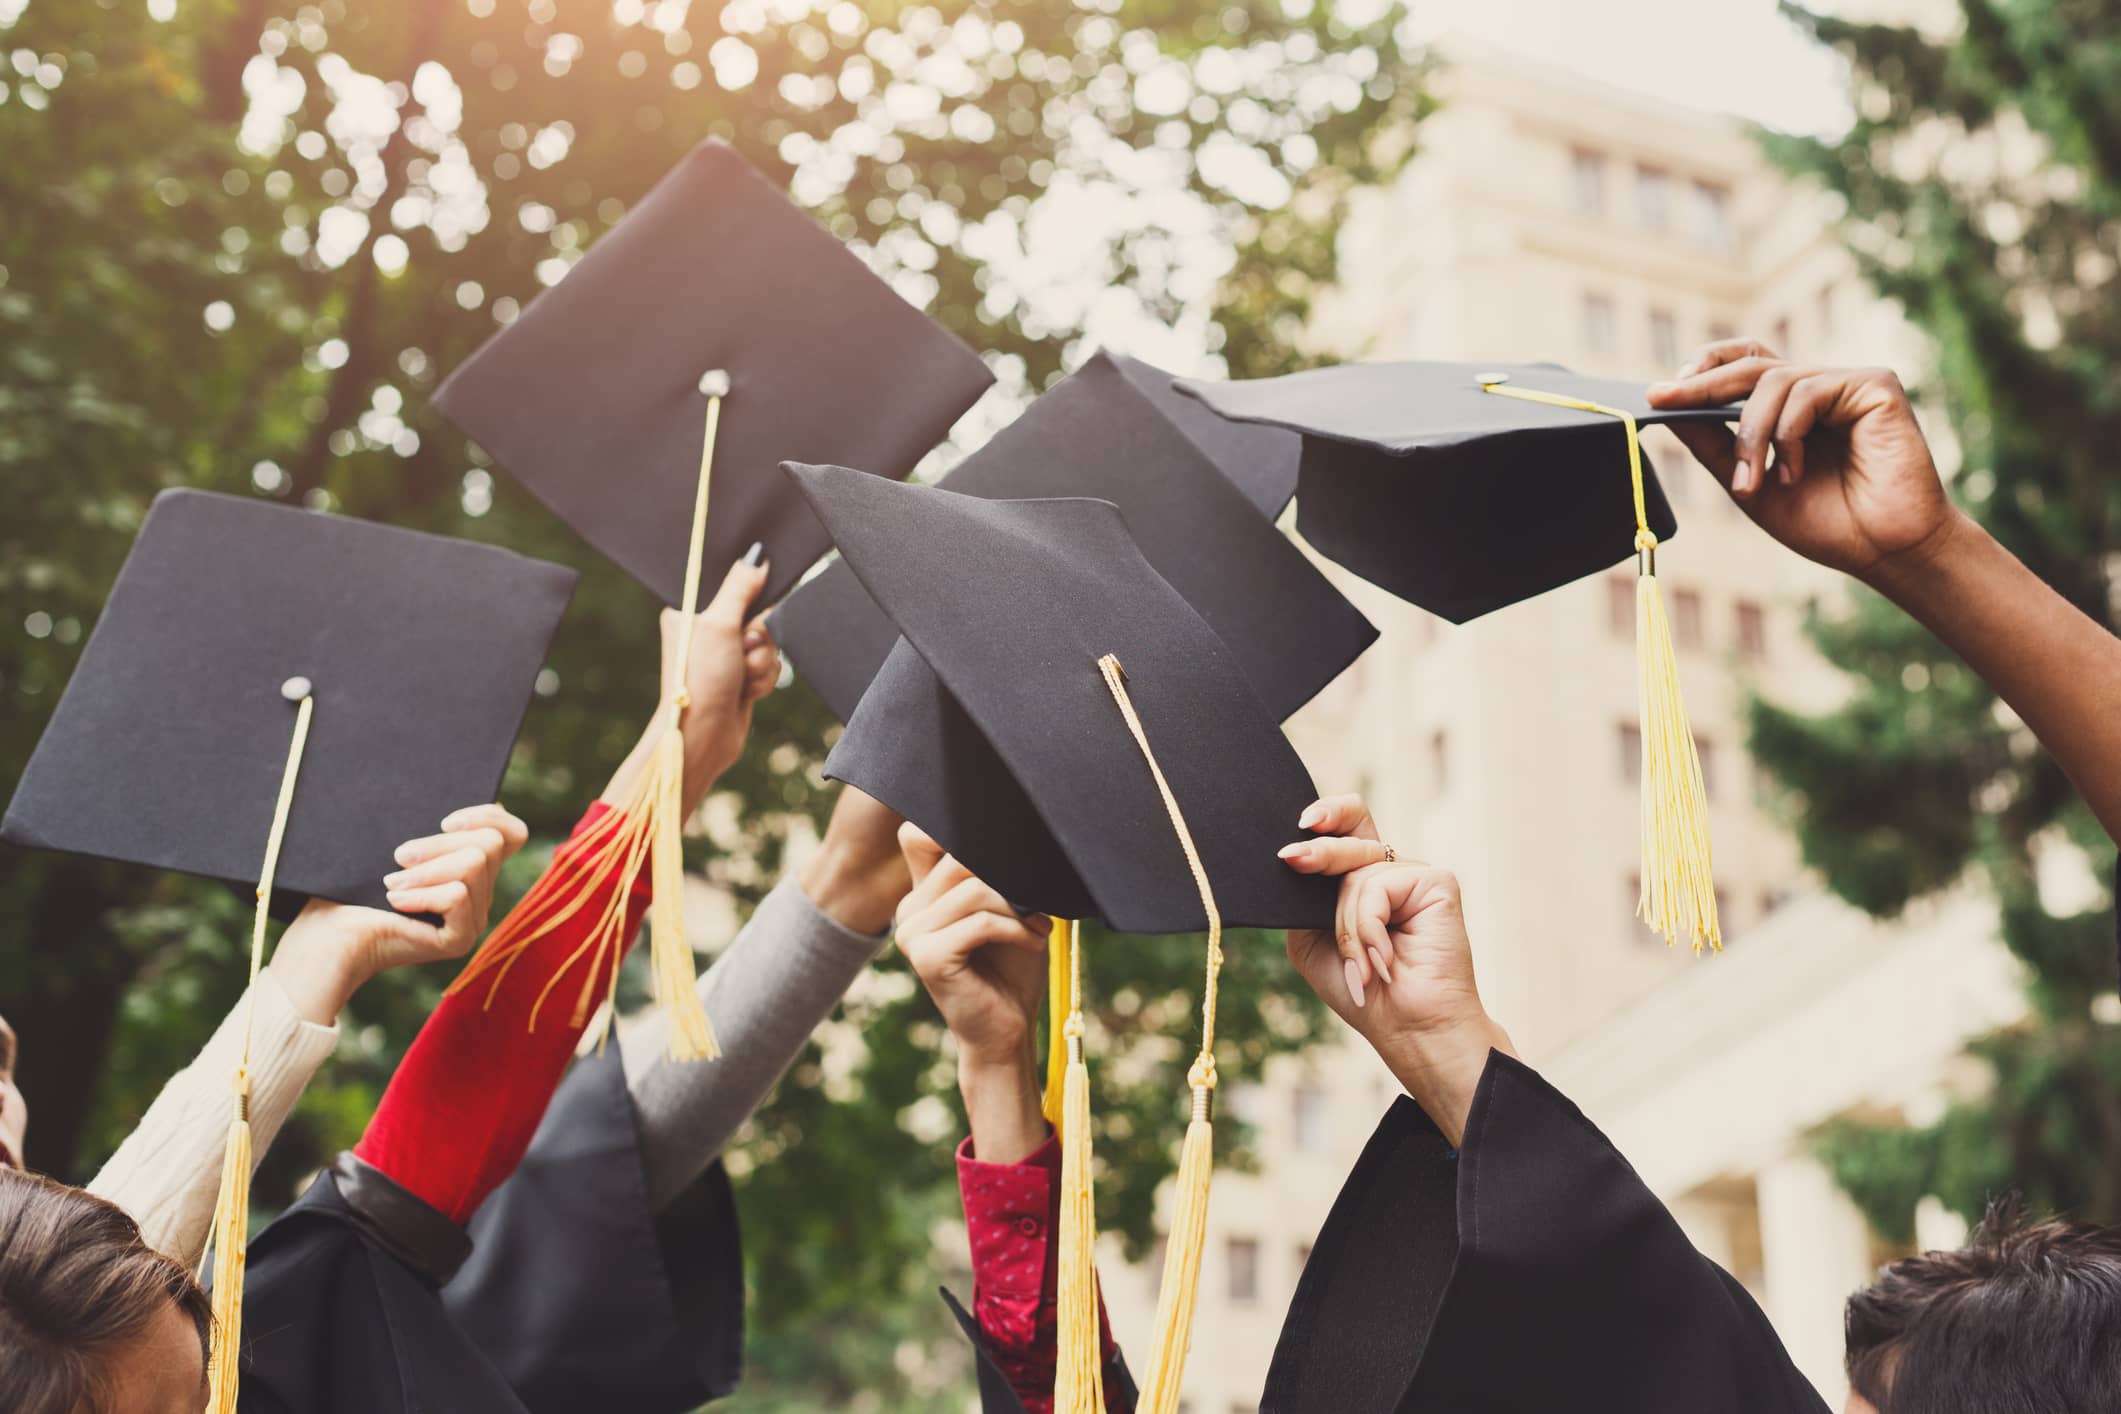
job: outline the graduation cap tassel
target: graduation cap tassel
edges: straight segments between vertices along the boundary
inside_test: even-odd
[[[1208,925],[1201,1048],[1188,1072],[1192,1108],[1176,1180],[1176,1204],[1160,1286],[1153,1345],[1140,1391],[1139,1414],[1176,1414],[1180,1400],[1180,1385],[1194,1319],[1212,1173],[1212,1101],[1218,1078],[1213,1054],[1220,971],[1223,963],[1221,919],[1208,876],[1179,806],[1157,762],[1125,686],[1126,676],[1115,656],[1107,654],[1098,662],[1108,686],[1150,769],[1201,896]]]
[[[696,962],[684,936],[682,851],[684,748],[682,728],[693,619],[696,613],[708,500],[721,401],[727,381],[702,378],[708,401],[675,660],[664,687],[663,725],[648,767],[622,804],[556,853],[554,863],[494,931],[448,989],[452,994],[488,972],[493,974],[488,1000],[525,949],[572,915],[615,877],[631,881],[644,862],[650,867],[653,895],[648,916],[652,997],[671,1018],[667,1053],[672,1060],[716,1059],[721,1051],[698,991]],[[626,890],[617,890],[583,944],[558,967],[530,1011],[532,1028],[552,988],[585,956],[591,960],[572,1013],[573,1024],[583,1025],[596,1002],[615,996],[625,940]],[[611,1012],[607,1007],[599,1048],[609,1031]]]
[[[1097,1309],[1097,1285],[1094,1261],[1095,1227],[1089,1087],[1085,1057],[1081,975],[1081,946],[1074,923],[1055,919],[1052,948],[1066,953],[1065,1016],[1058,1034],[1064,1059],[1059,1130],[1062,1147],[1060,1203],[1055,1414],[1103,1414],[1102,1356]]]
[[[1542,391],[1506,386],[1497,375],[1484,375],[1480,383],[1485,392],[1614,417],[1623,424],[1629,458],[1638,561],[1637,626],[1642,781],[1641,786],[1642,872],[1637,914],[1671,944],[1684,930],[1696,951],[1721,947],[1704,779],[1679,680],[1671,630],[1656,575],[1657,536],[1649,529],[1638,424],[1632,414],[1623,409]]]
[[[1045,1119],[1062,1133],[1064,1087],[1067,1058],[1064,1033],[1071,1006],[1071,984],[1074,942],[1073,927],[1069,921],[1055,918],[1049,939],[1048,1022],[1047,1076],[1041,1109]]]
[[[257,886],[241,1056],[232,1081],[234,1100],[219,1190],[209,1233],[212,1280],[212,1327],[208,1362],[209,1414],[234,1414],[238,1400],[242,1302],[246,1258],[253,1147],[249,1118],[251,1087],[249,1067],[257,985],[276,870],[297,777],[312,717],[313,699],[305,679],[290,679],[282,693],[299,693],[298,711]]]

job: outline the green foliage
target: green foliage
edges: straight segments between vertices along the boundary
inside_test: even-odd
[[[1419,58],[1401,48],[1397,7],[1358,27],[1310,1],[984,0],[944,10],[886,0],[403,0],[0,0],[0,488],[0,792],[11,792],[151,497],[169,485],[206,486],[503,544],[580,568],[581,585],[511,765],[504,797],[546,839],[558,835],[628,747],[653,696],[654,606],[426,409],[437,380],[554,279],[682,153],[708,134],[730,140],[913,299],[991,358],[1006,402],[1035,392],[1086,349],[1085,328],[1163,319],[1251,375],[1295,365],[1290,337],[1334,267],[1332,235],[1348,190],[1390,174],[1425,106]],[[736,1155],[753,1251],[755,1407],[929,1408],[943,1372],[905,1354],[942,1342],[934,1226],[954,1209],[950,1146],[959,1125],[941,1027],[902,969],[883,964],[744,1137]],[[244,909],[223,886],[12,849],[0,857],[0,1007],[20,1032],[36,1163],[75,1180],[92,1170],[235,995]],[[1200,979],[1194,947],[1096,938],[1107,1223],[1141,1249],[1183,1119],[1182,1059]],[[749,900],[779,877],[789,837],[820,820],[831,798],[816,768],[832,727],[815,695],[797,689],[764,704],[750,751],[723,783],[740,825],[690,847],[694,867]],[[281,1138],[257,1188],[267,1208],[356,1131],[442,980],[393,974],[356,999],[340,1054]],[[1226,1075],[1254,1074],[1269,1053],[1301,1046],[1321,1013],[1267,938],[1232,940]],[[504,881],[503,906],[536,870],[527,859]]]
[[[1818,179],[1845,202],[1847,241],[1875,285],[1936,341],[1934,404],[1944,407],[1965,454],[1954,497],[2043,578],[2101,623],[2116,624],[2121,487],[2111,460],[2121,426],[2121,300],[2115,274],[2121,195],[2121,5],[2112,0],[1960,0],[1961,33],[1931,37],[1907,28],[1790,12],[1851,61],[1857,119],[1837,140],[1767,139],[1788,169]],[[1993,1192],[2016,1187],[2034,1207],[2121,1222],[2121,1033],[2094,1004],[2114,990],[2112,917],[2104,909],[2058,918],[2043,906],[2035,881],[2036,852],[2072,841],[2104,860],[2111,851],[2050,756],[1932,636],[1867,593],[1813,627],[1821,652],[1852,676],[1853,697],[1838,711],[1813,718],[1754,704],[1754,750],[1787,787],[1806,858],[1844,898],[1884,915],[1975,870],[1998,901],[2002,939],[2027,966],[2034,1020],[1971,1048],[1994,1081],[1988,1092],[1920,1128],[1842,1121],[1821,1136],[1821,1152],[1884,1237],[1906,1240],[1917,1199],[1932,1194],[1972,1220]]]

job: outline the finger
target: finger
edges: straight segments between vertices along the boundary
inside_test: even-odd
[[[752,610],[768,579],[769,568],[762,557],[756,565],[741,558],[730,566],[713,598],[701,612],[700,618],[725,632],[740,633],[752,615]]]
[[[1372,838],[1342,838],[1329,837],[1293,843],[1282,848],[1277,854],[1293,869],[1300,873],[1339,876],[1387,860],[1386,846]]]
[[[444,832],[458,832],[484,828],[495,830],[502,838],[502,858],[511,857],[527,843],[529,831],[525,822],[500,805],[491,803],[460,809],[445,817],[440,825]]]
[[[759,647],[747,649],[744,660],[744,682],[741,701],[747,705],[756,702],[771,692],[778,684],[781,664],[778,650],[770,642]]]
[[[1781,356],[1759,339],[1750,337],[1737,337],[1712,342],[1701,347],[1679,371],[1677,377],[1682,380],[1719,366],[1750,357],[1777,359]]]
[[[446,915],[453,909],[460,908],[470,900],[470,891],[462,880],[452,880],[428,886],[387,891],[386,897],[392,908],[402,913],[426,913]]]
[[[1757,478],[1750,478],[1743,489],[1736,482],[1736,441],[1734,433],[1725,425],[1704,423],[1674,423],[1668,428],[1693,457],[1714,476],[1727,492],[1737,497],[1748,496],[1757,485]]]
[[[1759,356],[1747,356],[1673,382],[1653,384],[1646,391],[1647,400],[1653,408],[1670,409],[1714,405],[1748,398],[1767,373],[1784,365],[1782,360]]]
[[[938,929],[960,918],[983,912],[992,912],[1017,917],[1016,911],[1001,894],[976,876],[966,872],[922,912],[922,918],[928,927]]]
[[[1806,439],[1829,417],[1849,386],[1849,374],[1838,372],[1822,372],[1799,379],[1791,388],[1776,425],[1773,440],[1779,461],[1784,470],[1784,484],[1793,484],[1803,477]]]
[[[899,846],[906,861],[917,891],[947,856],[941,846],[910,820],[899,825],[897,835]]]
[[[487,867],[491,854],[483,848],[469,845],[384,876],[383,883],[388,890],[401,890],[421,888],[452,881],[466,881],[479,874]]]
[[[1340,956],[1351,997],[1359,1009],[1365,1004],[1365,988],[1374,980],[1373,963],[1357,940],[1354,929],[1355,919],[1352,908],[1351,876],[1344,879],[1336,897],[1334,938],[1336,950]]]
[[[1359,794],[1347,793],[1322,798],[1306,808],[1299,817],[1298,826],[1322,835],[1353,836],[1373,840],[1379,836],[1364,798]]]
[[[409,841],[400,845],[394,853],[394,858],[401,868],[410,868],[467,849],[499,855],[506,843],[499,830],[491,827],[480,827],[474,829],[450,832]]]
[[[1047,935],[1034,931],[1012,913],[983,911],[959,918],[929,936],[927,947],[931,959],[959,966],[981,947],[991,944],[999,944],[1042,955],[1047,947]]]
[[[1763,373],[1741,411],[1736,436],[1737,466],[1733,478],[1757,477],[1765,485],[1772,437],[1790,388],[1809,371],[1780,365]]]

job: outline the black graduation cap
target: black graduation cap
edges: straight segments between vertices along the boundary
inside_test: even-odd
[[[1332,915],[1334,882],[1289,871],[1275,855],[1316,788],[1229,648],[1137,548],[1117,507],[1091,498],[996,501],[870,477],[836,467],[790,466],[848,563],[904,635],[826,763],[826,773],[860,787],[912,819],[1017,905],[1069,917],[1100,916],[1122,932],[1194,932],[1208,926],[1201,897],[1156,782],[1099,665],[1115,656],[1145,736],[1195,841],[1225,924],[1266,927],[1321,926]]]
[[[7,840],[256,885],[303,695],[314,704],[275,877],[287,894],[387,907],[382,879],[400,842],[435,831],[451,810],[494,798],[553,633],[572,593],[574,572],[497,548],[239,497],[175,489],[157,496],[70,681],[24,771],[0,831]]]
[[[1339,675],[1376,638],[1376,630],[1210,460],[1164,408],[1184,404],[1191,418],[1237,430],[1240,444],[1254,429],[1226,422],[1171,389],[1168,375],[1100,353],[1045,394],[940,482],[947,490],[994,500],[1086,495],[1116,504],[1139,551],[1219,635],[1275,721],[1285,719]],[[844,561],[829,567],[788,597],[771,619],[775,638],[840,719],[848,721],[900,632]],[[1159,401],[1136,378],[1163,386]]]
[[[1626,411],[1639,423],[1734,420],[1736,408],[1650,409],[1642,384],[1578,376],[1556,365],[1410,362],[1343,365],[1230,384],[1180,379],[1177,386],[1225,417],[1292,430],[1303,435],[1297,530],[1321,553],[1390,592],[1459,623],[1609,567],[1634,554],[1635,521],[1625,427],[1610,414],[1491,391],[1544,394]],[[1646,523],[1661,542],[1676,532],[1676,521],[1651,468],[1643,468]]]
[[[1175,376],[1146,362],[1124,354],[1108,355],[1132,384],[1181,429],[1266,518],[1276,519],[1296,494],[1302,443],[1300,435],[1282,428],[1227,419],[1179,390]]]
[[[709,583],[754,542],[763,542],[772,567],[765,598],[778,599],[829,546],[827,535],[776,471],[782,459],[835,462],[894,478],[905,476],[991,383],[991,373],[970,348],[915,309],[723,142],[699,145],[556,284],[456,370],[437,393],[435,405],[598,549],[675,607],[681,603],[709,395],[723,392],[703,556]]]

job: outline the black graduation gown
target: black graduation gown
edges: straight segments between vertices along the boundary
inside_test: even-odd
[[[246,1286],[241,1411],[255,1414],[569,1414],[599,1405],[631,1414],[680,1414],[732,1390],[740,1370],[743,1289],[736,1216],[727,1178],[717,1164],[659,1216],[648,1211],[636,1123],[616,1050],[576,1065],[560,1087],[518,1171],[461,1228],[371,1167],[345,1154],[252,1244]]]
[[[976,1319],[946,1287],[939,1290],[949,1309],[975,1350],[977,1382],[983,1414],[1026,1414],[1025,1407],[999,1366],[991,1356]],[[1104,1366],[1103,1379],[1108,1407],[1133,1408],[1138,1397],[1135,1385],[1120,1352],[1116,1348]]]
[[[1473,1104],[1462,1149],[1454,1152],[1415,1102],[1401,1097],[1384,1116],[1335,1201],[1298,1283],[1258,1406],[1264,1414],[1827,1414],[1826,1405],[1790,1361],[1767,1320],[1740,1284],[1693,1248],[1670,1215],[1603,1135],[1571,1103],[1521,1062],[1492,1055]],[[1021,1414],[1022,1405],[997,1377],[990,1386],[983,1354],[981,1393],[985,1414]],[[976,1344],[977,1326],[958,1313]]]

